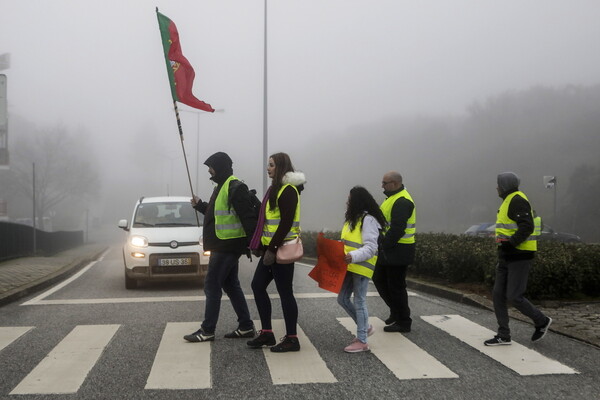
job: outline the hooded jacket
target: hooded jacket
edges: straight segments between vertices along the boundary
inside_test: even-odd
[[[535,251],[521,250],[515,248],[528,238],[534,231],[534,224],[531,203],[519,195],[515,195],[511,201],[508,208],[508,217],[516,222],[517,226],[517,230],[508,242],[504,242],[498,246],[498,251],[499,257],[508,261],[514,261],[534,258]],[[504,199],[510,194],[519,190],[520,179],[514,172],[504,172],[497,176],[498,193],[500,198]]]
[[[204,164],[213,169],[215,173],[210,179],[217,183],[208,203],[206,202],[199,202],[195,207],[196,210],[204,214],[203,231],[203,242],[204,250],[219,252],[242,254],[248,253],[248,245],[256,226],[257,219],[253,210],[251,198],[246,186],[244,183],[238,184],[234,191],[230,193],[230,197],[231,205],[240,219],[247,237],[228,239],[220,239],[216,236],[214,211],[216,199],[223,185],[232,174],[233,176],[232,159],[225,153],[219,152],[210,156],[204,163]]]

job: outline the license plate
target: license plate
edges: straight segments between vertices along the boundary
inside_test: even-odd
[[[168,258],[164,259],[159,259],[158,261],[158,265],[161,266],[172,266],[191,265],[192,263],[192,259],[190,258]]]

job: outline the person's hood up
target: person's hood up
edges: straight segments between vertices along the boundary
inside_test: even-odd
[[[499,189],[499,193],[500,197],[504,198],[509,194],[519,189],[520,179],[515,173],[511,172],[502,172],[497,177],[497,184]]]
[[[207,158],[204,164],[213,169],[216,173],[210,179],[214,181],[218,184],[224,183],[233,173],[232,165],[233,163],[230,157],[226,153],[222,152],[217,152]]]
[[[282,184],[291,184],[297,187],[300,193],[304,188],[304,186],[303,186],[306,182],[305,174],[303,172],[295,171],[293,172],[288,172],[283,176],[282,180]]]

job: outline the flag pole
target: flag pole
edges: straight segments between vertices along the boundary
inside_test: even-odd
[[[192,196],[193,199],[194,193],[188,164],[186,152],[185,152],[183,132],[181,123],[178,109],[176,100],[173,100],[174,109],[176,117],[179,134],[180,140],[186,168],[188,180]],[[196,219],[198,226],[200,226],[199,219],[197,213],[195,213]]]

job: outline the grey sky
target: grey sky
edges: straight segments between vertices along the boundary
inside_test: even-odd
[[[423,1],[381,0],[270,0],[268,9],[269,101],[269,152],[286,151],[293,156],[295,143],[318,139],[321,134],[342,133],[348,128],[391,117],[416,115],[462,115],[469,104],[508,90],[523,90],[535,85],[590,85],[600,83],[600,22],[600,3],[596,0]],[[156,6],[177,24],[184,54],[196,70],[195,95],[225,113],[200,114],[200,164],[209,154],[223,149],[235,160],[234,168],[253,187],[262,188],[263,32],[263,0],[153,1],[0,0],[0,53],[11,53],[11,68],[7,69],[9,114],[26,118],[41,127],[61,122],[70,127],[83,126],[93,137],[101,158],[111,154],[110,172],[130,170],[130,156],[141,137],[154,143],[158,168],[175,170],[155,177],[159,181],[174,173],[179,178],[170,189],[184,195],[188,192],[155,13]],[[190,164],[195,171],[196,159],[197,114],[181,112]],[[201,193],[210,189],[205,166],[200,167]],[[106,175],[107,192],[112,180],[124,177],[124,173]]]

